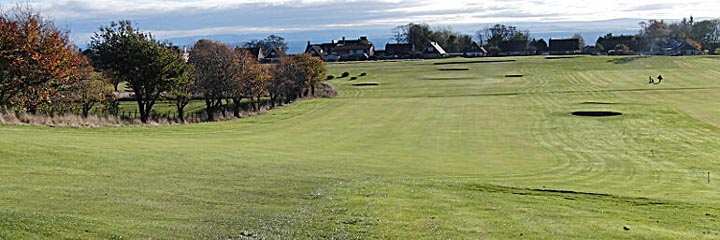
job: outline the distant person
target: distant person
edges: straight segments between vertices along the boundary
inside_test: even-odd
[[[652,84],[654,83],[654,80],[652,76],[649,76],[649,82],[647,83]]]
[[[662,75],[658,75],[657,77],[658,83],[662,83],[661,82],[663,78]]]

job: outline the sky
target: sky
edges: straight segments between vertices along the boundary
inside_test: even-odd
[[[0,0],[0,7],[6,9],[18,3],[27,3],[60,26],[70,29],[72,39],[80,45],[87,43],[94,32],[102,25],[107,25],[112,21],[128,19],[136,23],[139,28],[161,39],[192,39],[202,36],[213,36],[220,35],[240,41],[244,38],[257,38],[270,34],[288,35],[288,40],[299,45],[307,40],[319,41],[323,38],[340,38],[342,34],[355,39],[360,35],[389,39],[392,27],[411,22],[423,22],[435,27],[449,27],[469,34],[495,23],[512,24],[528,30],[538,36],[552,36],[555,32],[559,37],[576,32],[580,33],[623,32],[637,31],[639,21],[649,19],[680,19],[691,15],[699,19],[719,17],[720,0],[667,0],[645,1],[612,0],[592,1],[566,0],[450,0],[439,1],[421,0],[290,0],[278,1],[256,0],[30,0]]]

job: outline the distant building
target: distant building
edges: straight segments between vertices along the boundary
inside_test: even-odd
[[[263,53],[263,49],[259,47],[255,47],[253,48],[236,48],[236,50],[241,51],[246,51],[254,58],[258,61],[261,62],[265,62],[265,54]]]
[[[427,59],[430,58],[442,58],[447,56],[448,55],[446,51],[436,42],[430,42],[423,52],[422,56]]]
[[[582,53],[579,39],[572,38],[570,39],[550,39],[549,42],[548,52],[552,55],[563,55],[578,54]]]
[[[530,41],[526,40],[510,40],[506,41],[501,41],[498,47],[500,50],[498,53],[499,56],[521,56],[534,55],[535,51],[530,48]]]
[[[412,45],[407,43],[387,43],[385,46],[385,56],[391,58],[410,58],[412,53],[413,49]]]
[[[190,55],[188,49],[187,51],[187,47],[183,47],[182,59],[187,63],[189,61]],[[84,52],[83,53],[84,55]]]
[[[473,41],[471,45],[466,49],[464,50],[463,55],[466,57],[477,57],[486,56],[488,52],[487,51],[486,49],[477,42]]]
[[[342,40],[335,41],[334,39],[331,43],[311,44],[308,40],[308,44],[306,48],[305,53],[322,58],[326,61],[353,60],[366,60],[371,58],[374,54],[375,49],[373,44],[365,36],[361,36],[358,40],[348,40],[343,37]]]
[[[673,40],[669,40],[666,44],[663,45],[662,50],[663,55],[670,56],[685,56],[698,55],[702,54],[702,51],[690,44],[684,41]]]
[[[325,54],[326,52],[318,45],[311,45],[309,40],[306,48],[305,53],[312,55],[310,56],[318,57],[322,58]]]
[[[273,48],[264,53],[264,58],[262,62],[267,63],[279,62],[281,57],[286,55],[283,51],[278,48]]]

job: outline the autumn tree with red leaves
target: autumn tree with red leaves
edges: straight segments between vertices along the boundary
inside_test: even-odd
[[[47,21],[29,8],[17,7],[0,14],[0,68],[0,108],[11,109],[20,112],[36,113],[41,111],[45,113],[52,113],[58,111],[63,111],[67,109],[58,109],[57,101],[61,101],[64,96],[60,93],[62,89],[67,89],[71,83],[71,79],[78,74],[78,66],[82,56],[74,45],[68,40],[68,32],[58,29],[51,21]]]

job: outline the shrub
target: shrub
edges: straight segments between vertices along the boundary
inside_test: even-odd
[[[335,78],[333,75],[328,75],[326,79],[327,80],[331,80]]]
[[[364,76],[368,75],[364,72],[363,72],[358,75],[360,76]]]
[[[351,76],[350,81],[357,80],[357,77],[352,77]]]
[[[341,78],[344,78],[349,76],[351,74],[348,72],[343,72],[341,76]]]
[[[325,83],[320,83],[317,88],[316,91],[316,97],[321,98],[327,98],[336,97],[338,92],[329,85]]]

